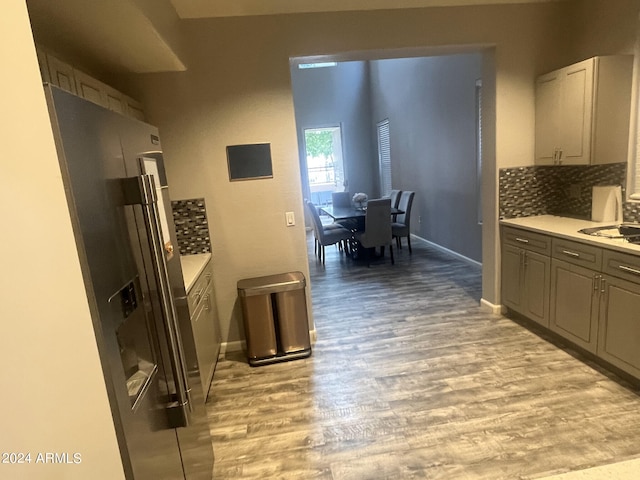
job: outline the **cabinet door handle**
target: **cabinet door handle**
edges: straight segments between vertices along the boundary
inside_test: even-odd
[[[606,280],[603,278],[601,278],[600,283],[601,288],[600,289],[600,293],[604,295],[606,290]]]
[[[518,237],[515,238],[516,241],[521,243],[528,244],[529,242],[529,240],[527,239],[525,239]]]
[[[623,265],[619,265],[618,267],[619,269],[632,274],[640,276],[640,270],[630,267]]]
[[[574,257],[575,258],[579,258],[580,256],[580,254],[578,253],[566,250],[562,250],[562,253],[568,256]]]
[[[593,284],[593,290],[594,292],[598,290],[599,286],[599,282],[598,282],[601,277],[600,275],[596,274],[594,275]]]
[[[204,288],[202,288],[195,293],[196,300],[197,298],[196,303],[200,303],[199,302],[202,297],[202,293],[203,295]]]

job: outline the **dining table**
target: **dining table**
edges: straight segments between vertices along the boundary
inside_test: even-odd
[[[331,205],[317,207],[323,213],[331,217],[335,222],[339,222],[353,231],[365,231],[366,207],[358,207],[354,206],[346,207],[338,207]],[[354,260],[362,256],[359,253],[360,247],[359,242],[352,240],[350,246],[351,256]],[[395,215],[402,214],[406,211],[391,206],[391,216],[393,221]]]
[[[318,207],[320,211],[329,216],[335,221],[340,221],[352,219],[364,221],[366,214],[366,207],[357,207],[353,206],[349,207],[335,207],[332,205]],[[405,213],[404,211],[394,207],[391,207],[391,216]]]

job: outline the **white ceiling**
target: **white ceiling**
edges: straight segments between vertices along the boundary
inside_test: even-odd
[[[36,43],[49,48],[64,59],[84,65],[95,71],[144,73],[168,71],[181,71],[186,68],[181,59],[181,45],[176,25],[184,19],[236,16],[307,13],[318,12],[463,6],[468,5],[536,3],[562,0],[83,0],[82,0],[26,0]]]

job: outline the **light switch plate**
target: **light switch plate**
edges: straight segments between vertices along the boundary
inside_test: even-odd
[[[295,226],[295,219],[294,212],[287,212],[285,213],[286,219],[286,225],[289,226]]]

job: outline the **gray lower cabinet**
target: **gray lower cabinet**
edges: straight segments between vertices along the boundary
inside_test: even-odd
[[[502,250],[502,299],[504,304],[510,308],[521,313],[524,311],[523,305],[524,301],[523,282],[523,263],[522,259],[523,249],[504,244]]]
[[[605,250],[603,270],[605,272],[600,281],[599,289],[601,293],[600,312],[600,323],[597,354],[605,360],[635,377],[640,378],[640,257]]]
[[[552,238],[552,257],[550,329],[592,353],[596,353],[598,334],[598,315],[600,295],[598,289],[602,259],[602,249],[593,246],[558,238]]]
[[[192,328],[194,333],[196,353],[202,386],[206,399],[213,376],[220,350],[221,340],[215,300],[215,294],[212,280],[211,261],[209,261],[188,292],[188,301],[191,317]]]
[[[503,302],[506,306],[546,327],[549,326],[550,258],[546,253],[549,249],[550,240],[546,237],[512,228],[503,228],[502,273],[502,292]]]
[[[548,328],[578,346],[640,380],[640,256],[620,252],[584,243],[503,226],[502,231],[502,301],[505,306]],[[549,255],[543,255],[548,248]]]
[[[598,333],[599,295],[597,278],[599,274],[590,269],[572,264],[561,260],[553,259],[551,269],[551,294],[550,329],[592,353],[596,353]]]

